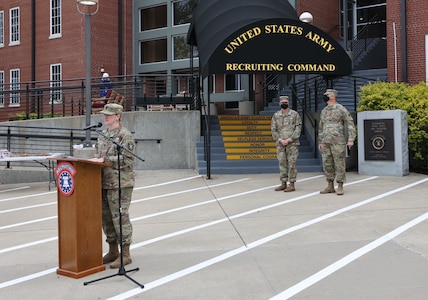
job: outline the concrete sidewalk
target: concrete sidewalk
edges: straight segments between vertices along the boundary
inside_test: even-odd
[[[126,266],[128,270],[139,267],[139,271],[127,273],[133,280],[145,285],[143,290],[126,276],[115,276],[84,286],[85,282],[117,274],[117,270],[110,269],[78,279],[57,275],[58,257],[56,189],[49,190],[46,182],[37,183],[0,185],[0,299],[250,299],[426,299],[428,294],[428,176],[414,173],[404,177],[370,176],[348,173],[344,196],[318,194],[326,185],[323,173],[300,173],[295,192],[289,193],[272,191],[279,183],[278,174],[214,175],[209,180],[191,170],[168,170],[164,171],[139,171],[130,212],[134,229],[132,249],[133,264]]]

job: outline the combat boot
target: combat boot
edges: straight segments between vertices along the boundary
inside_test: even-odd
[[[338,182],[338,188],[336,194],[339,195],[344,195],[343,186],[343,182]]]
[[[123,264],[124,266],[129,264],[132,263],[132,259],[130,255],[130,246],[129,244],[125,244],[122,246]],[[110,268],[114,269],[115,268],[119,268],[121,265],[121,259],[120,254],[119,256],[115,261],[110,264]]]
[[[324,190],[320,191],[320,194],[334,193],[335,192],[334,188],[334,184],[332,180],[329,180],[328,183],[328,185]]]
[[[284,192],[290,192],[295,191],[295,189],[294,182],[290,182],[290,184],[285,190],[284,188]]]
[[[118,243],[116,242],[111,242],[113,243],[109,243],[109,250],[107,254],[103,257],[103,264],[110,263],[108,262],[112,262],[115,260],[119,257]]]
[[[276,188],[275,187],[275,191],[281,191],[286,189],[287,188],[287,184],[286,182],[282,182],[281,185]]]

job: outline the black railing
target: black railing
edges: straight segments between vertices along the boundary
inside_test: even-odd
[[[85,130],[81,128],[69,128],[49,127],[29,126],[7,125],[0,125],[0,149],[7,149],[11,156],[46,155],[50,153],[60,153],[66,156],[74,156],[74,145],[81,144],[85,141]],[[146,138],[144,139],[135,139],[135,143],[142,142],[152,142],[161,143],[163,138]],[[17,165],[26,164],[24,165],[33,164],[38,167],[37,163],[29,162],[13,162]],[[94,142],[98,139],[98,134],[93,133],[90,139]],[[6,162],[8,169],[11,165],[11,162]]]
[[[0,102],[3,106],[0,110],[0,121],[4,121],[20,119],[32,119],[49,118],[57,116],[69,116],[84,115],[86,106],[85,91],[85,79],[79,78],[52,82],[48,81],[26,82],[0,85]],[[192,110],[196,107],[192,100],[195,99],[193,90],[195,78],[190,74],[156,75],[135,75],[112,77],[112,90],[122,97],[124,109],[128,111],[136,110],[140,105],[144,107],[156,99],[168,100],[168,104],[189,104]],[[95,102],[100,99],[100,87],[99,78],[92,78],[91,89],[91,102]]]
[[[352,40],[348,41],[348,44],[346,48],[352,51],[354,61],[356,61],[359,57],[361,55],[366,51],[371,41],[377,38],[384,37],[387,35],[383,26],[385,22],[379,19],[378,15],[375,15],[367,24],[362,27],[352,39]]]

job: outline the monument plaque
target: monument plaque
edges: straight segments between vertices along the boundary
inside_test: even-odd
[[[394,161],[395,157],[394,146],[394,119],[370,119],[368,120],[364,120],[364,136],[366,141],[364,151],[365,156],[365,160],[390,161]]]
[[[408,133],[407,112],[403,110],[385,110],[381,111],[369,111],[359,112],[357,120],[358,124],[358,172],[361,174],[383,176],[381,175],[394,176],[404,176],[409,174],[409,156]]]

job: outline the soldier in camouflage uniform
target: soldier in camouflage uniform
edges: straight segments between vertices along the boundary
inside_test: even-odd
[[[106,241],[109,245],[109,251],[103,258],[103,264],[111,262],[110,268],[120,268],[120,258],[118,245],[121,244],[124,265],[130,264],[132,261],[129,250],[130,245],[132,241],[132,226],[128,212],[134,185],[134,174],[133,170],[134,156],[127,151],[122,150],[119,163],[117,153],[117,145],[100,135],[96,144],[97,152],[97,158],[90,159],[93,161],[102,162],[110,162],[112,166],[102,168],[102,224],[103,230],[106,236]],[[122,126],[120,121],[123,109],[122,105],[113,104],[106,104],[101,112],[104,116],[104,122],[107,127],[102,133],[127,149],[133,152],[135,148],[135,141],[130,131]],[[121,196],[122,234],[122,243],[120,243],[120,222],[119,201],[119,187]],[[120,187],[119,185],[118,170],[120,166]]]
[[[338,92],[333,89],[327,89],[324,95],[324,100],[327,104],[320,114],[319,131],[318,141],[319,145],[319,149],[322,155],[323,167],[326,177],[328,185],[324,190],[320,191],[321,194],[331,193],[335,193],[334,184],[335,177],[338,184],[337,195],[343,195],[343,184],[346,178],[346,146],[350,149],[353,145],[356,134],[355,126],[352,117],[346,108],[337,102],[336,97]]]
[[[276,143],[277,155],[279,163],[280,177],[281,185],[274,189],[278,191],[290,192],[295,191],[295,183],[297,175],[297,166],[296,164],[299,151],[298,150],[298,145],[300,145],[299,139],[301,132],[302,121],[299,114],[295,111],[289,108],[288,96],[281,96],[279,103],[282,109],[274,113],[271,122],[271,128],[272,136]],[[287,181],[291,184],[287,187]]]

